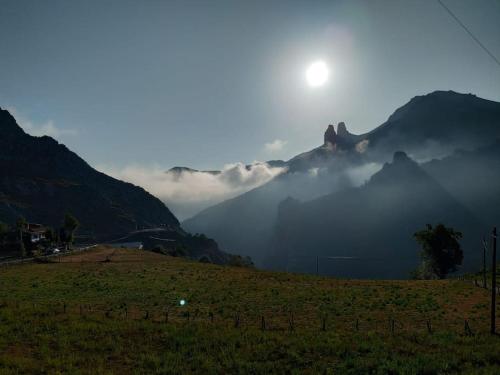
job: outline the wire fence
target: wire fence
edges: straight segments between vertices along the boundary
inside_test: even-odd
[[[393,335],[400,334],[432,334],[442,332],[451,332],[471,336],[482,333],[487,332],[486,322],[472,318],[452,319],[446,316],[427,316],[421,313],[387,314],[374,317],[368,315],[350,316],[340,316],[328,313],[310,314],[296,313],[292,311],[273,312],[265,311],[251,314],[240,311],[235,311],[229,314],[221,315],[211,310],[168,306],[164,308],[152,308],[135,305],[123,304],[116,306],[84,303],[80,304],[61,302],[50,303],[28,302],[13,300],[5,300],[0,303],[0,315],[7,311],[16,316],[21,316],[34,320],[66,318],[101,321],[128,322],[149,322],[153,324],[200,325],[234,329],[256,329],[261,331],[276,332],[316,331],[320,332],[333,331],[344,333],[369,332],[384,333]]]

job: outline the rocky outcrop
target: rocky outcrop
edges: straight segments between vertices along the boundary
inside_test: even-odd
[[[334,126],[330,124],[324,134],[324,145],[326,146],[330,145],[332,146],[336,145],[337,141],[337,135],[335,131]]]
[[[343,137],[348,137],[352,134],[348,132],[346,126],[344,122],[340,122],[337,126],[337,133],[338,137],[342,138]]]
[[[393,156],[393,163],[402,163],[410,161],[412,161],[405,152],[401,151],[396,151]]]

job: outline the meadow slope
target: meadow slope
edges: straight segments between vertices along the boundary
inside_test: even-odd
[[[63,257],[53,263],[38,263],[0,267],[0,373],[168,373],[247,373],[424,374],[445,373],[500,374],[500,338],[488,335],[489,317],[488,292],[460,280],[428,281],[395,281],[345,280],[212,265],[140,251],[101,247],[85,253]],[[178,305],[181,298],[187,301],[185,306]]]

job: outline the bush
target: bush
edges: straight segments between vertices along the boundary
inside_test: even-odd
[[[444,279],[449,272],[453,272],[457,270],[457,266],[462,264],[463,258],[463,252],[458,240],[462,238],[462,233],[441,224],[434,226],[427,224],[427,228],[423,230],[419,231],[414,234],[415,239],[422,247],[421,255],[422,259],[422,264],[419,269],[415,272],[416,275],[420,274],[422,278],[435,278]]]

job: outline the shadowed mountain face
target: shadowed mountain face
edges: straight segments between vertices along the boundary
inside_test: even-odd
[[[470,151],[466,151],[460,150],[449,156],[440,160],[433,160],[422,165],[425,171],[434,178],[452,195],[471,211],[485,222],[499,225],[500,219],[500,139],[493,143],[493,144]]]
[[[500,103],[485,100],[469,94],[439,91],[427,95],[416,97],[393,113],[385,123],[368,133],[360,135],[351,134],[344,123],[340,123],[336,130],[330,125],[324,135],[323,145],[284,162],[289,171],[262,186],[242,195],[207,209],[182,224],[189,230],[203,232],[215,238],[223,248],[250,256],[261,266],[269,266],[270,255],[276,245],[274,241],[280,202],[289,196],[302,201],[308,201],[334,193],[343,194],[360,185],[381,168],[382,163],[392,159],[394,152],[402,149],[415,160],[427,160],[444,157],[461,148],[471,150],[491,144],[500,138]],[[480,220],[489,225],[493,224],[496,217],[486,201],[476,197],[476,193],[487,189],[490,197],[500,192],[500,183],[489,190],[483,180],[471,181],[466,188],[458,181],[465,175],[475,176],[479,173],[484,180],[487,167],[480,167],[479,161],[469,163],[467,169],[461,170],[459,165],[469,159],[471,154],[465,154],[460,161],[447,160],[441,167],[433,167],[432,163],[424,164],[425,175],[438,187],[426,190],[422,203],[433,201],[435,211],[421,211],[426,205],[413,207],[421,210],[420,215],[406,222],[408,226],[403,233],[406,242],[400,242],[402,251],[412,254],[408,261],[414,269],[418,254],[412,234],[428,222],[440,217],[451,220],[446,225],[457,223],[453,216],[437,215],[436,210],[454,210],[464,217],[463,225],[456,228],[465,232],[469,225],[477,227]],[[373,188],[379,179],[385,178],[383,173],[370,182],[371,188],[363,195],[364,205],[380,205],[379,210],[396,201],[389,199],[389,195]],[[310,220],[328,232],[332,229],[322,226],[323,216],[337,211],[338,203],[331,200],[323,200],[315,215],[311,213]],[[378,235],[372,232],[371,248],[387,248],[392,241],[388,231],[383,232],[381,227]],[[341,219],[360,215],[359,220],[369,220],[358,202],[352,202],[353,209],[337,214]],[[398,211],[385,223],[398,225]],[[314,241],[314,230],[301,234]],[[352,233],[350,227],[345,227],[342,236]],[[388,183],[380,185],[392,193]],[[419,168],[412,170],[419,175],[424,172]],[[366,211],[376,216],[378,210]],[[390,183],[398,183],[392,177]],[[411,201],[411,189],[407,197]],[[404,177],[411,179],[411,173]],[[350,248],[346,252],[356,252]],[[401,206],[407,207],[411,202]]]
[[[500,103],[479,98],[471,94],[459,94],[452,91],[437,91],[430,94],[413,98],[410,102],[395,111],[383,125],[360,137],[369,141],[368,151],[373,152],[374,156],[386,156],[398,150],[403,150],[418,160],[444,156],[459,148],[472,149],[492,142],[500,137]]]
[[[134,230],[138,226],[155,226],[163,224],[178,228],[179,222],[164,204],[141,188],[112,178],[91,168],[85,161],[50,137],[33,137],[25,133],[17,124],[14,118],[6,110],[0,110],[0,220],[12,223],[20,216],[24,216],[27,220],[59,227],[65,213],[70,212],[80,220],[82,231],[91,233],[98,239],[108,238]]]
[[[464,243],[466,264],[469,269],[479,266],[476,248],[484,227],[474,215],[404,153],[397,152],[392,163],[388,163],[362,187],[343,190],[308,202],[301,203],[289,199],[281,204],[275,228],[272,249],[273,254],[266,265],[272,268],[311,273],[316,271],[316,256],[321,260],[320,273],[357,278],[406,278],[419,262],[418,247],[413,237],[414,232],[425,227],[426,223],[445,223],[455,228],[465,229]]]

